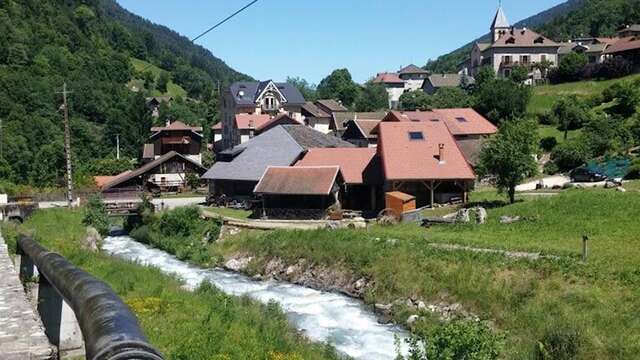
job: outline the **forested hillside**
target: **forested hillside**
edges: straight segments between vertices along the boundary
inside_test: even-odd
[[[565,41],[572,37],[583,36],[609,36],[614,35],[617,28],[623,25],[640,22],[640,0],[570,0],[541,13],[518,22],[513,26],[520,27],[529,27],[556,41]],[[488,41],[488,35],[483,36],[448,54],[442,55],[435,60],[431,60],[426,64],[426,69],[436,72],[455,72],[459,64],[469,58],[472,45],[476,42]],[[492,19],[487,18],[487,26]]]
[[[219,80],[222,84],[249,77],[233,70],[205,49],[192,44],[189,40],[164,27],[153,24],[124,10],[112,0],[2,0],[0,4],[0,121],[0,181],[39,186],[61,185],[64,166],[62,102],[61,89],[64,81],[72,93],[68,96],[76,181],[84,182],[96,169],[108,164],[115,153],[116,136],[120,137],[122,153],[130,158],[136,158],[153,122],[145,105],[145,95],[167,92],[167,82],[185,90],[189,99],[178,99],[165,116],[205,125],[211,123],[215,114],[214,91]],[[126,85],[136,79],[144,79],[145,88],[133,93]],[[152,70],[139,66],[146,62],[156,65]]]

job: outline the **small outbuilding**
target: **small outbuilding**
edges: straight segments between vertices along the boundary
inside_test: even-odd
[[[301,167],[268,167],[255,188],[254,193],[262,199],[262,216],[270,218],[285,219],[321,219],[326,217],[330,208],[341,208],[339,193],[344,181],[338,166]]]

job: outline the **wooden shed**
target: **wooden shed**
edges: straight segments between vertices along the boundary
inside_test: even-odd
[[[401,192],[396,191],[392,192],[387,192],[385,195],[385,206],[387,209],[391,209],[399,216],[405,213],[416,209],[416,199],[414,196]]]

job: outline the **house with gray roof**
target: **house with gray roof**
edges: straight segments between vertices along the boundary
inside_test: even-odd
[[[231,198],[248,198],[253,196],[253,189],[269,166],[290,166],[296,163],[309,148],[351,148],[355,146],[334,136],[324,134],[304,125],[279,125],[243,143],[222,152],[218,156],[218,161],[201,177],[209,182],[210,197],[225,195]]]
[[[431,95],[435,94],[440,88],[451,87],[461,87],[471,85],[476,81],[472,77],[465,74],[434,74],[427,77],[424,81],[422,88],[423,91]]]
[[[236,82],[222,90],[220,107],[222,115],[221,123],[222,135],[222,146],[225,150],[241,143],[241,135],[236,123],[236,115],[242,114],[251,115],[268,115],[273,118],[281,114],[285,114],[302,124],[301,108],[305,103],[304,97],[296,87],[288,83],[279,83],[270,80],[259,82]]]

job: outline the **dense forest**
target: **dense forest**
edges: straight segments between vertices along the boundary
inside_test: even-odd
[[[180,118],[188,122],[209,125],[214,121],[217,85],[251,78],[233,70],[205,49],[163,26],[155,25],[122,9],[114,0],[0,0],[0,183],[29,184],[40,187],[60,185],[63,180],[64,159],[62,103],[61,86],[65,81],[69,90],[69,108],[76,183],[86,184],[93,173],[116,171],[123,166],[114,165],[116,137],[120,139],[122,155],[131,159],[136,159],[153,121],[145,102],[145,96],[167,92],[167,84],[184,91],[184,98],[177,99],[158,122],[169,118]],[[130,83],[137,80],[145,85],[131,92]]]
[[[534,16],[518,22],[513,26],[520,27],[529,27],[556,41],[565,41],[573,37],[582,36],[611,36],[615,34],[615,30],[625,24],[640,23],[640,0],[570,0]],[[459,65],[469,58],[472,46],[476,42],[488,41],[488,35],[483,36],[448,54],[443,55],[434,60],[429,60],[425,67],[428,70],[439,73],[444,72],[456,72]],[[486,24],[490,24],[490,18]]]

